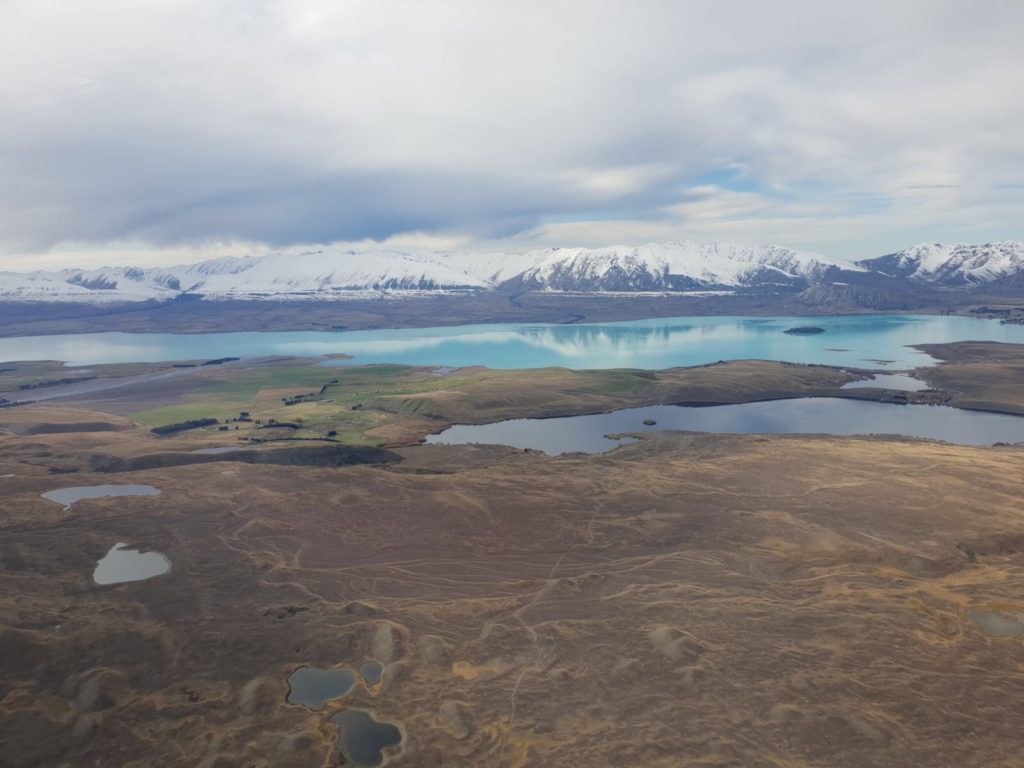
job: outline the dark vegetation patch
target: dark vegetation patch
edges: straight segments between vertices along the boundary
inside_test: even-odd
[[[222,462],[292,466],[336,467],[369,464],[384,464],[398,462],[402,458],[399,454],[382,448],[333,444],[317,446],[299,446],[270,450],[240,450],[224,454],[157,453],[128,458],[101,455],[93,457],[90,461],[93,471],[113,473],[178,466]]]
[[[308,606],[300,606],[289,605],[278,608],[272,609],[267,609],[262,615],[269,616],[279,620],[289,618],[297,614],[307,612],[310,610]]]
[[[96,379],[96,376],[82,376],[78,377],[68,377],[23,384],[19,386],[19,390],[28,390],[58,386],[82,382]]]
[[[1014,555],[1024,552],[1024,533],[1007,533],[1005,534],[993,534],[967,542],[961,543],[957,546],[969,556]]]
[[[108,422],[75,422],[71,423],[40,423],[26,426],[20,434],[29,435],[56,434],[82,432],[104,432],[119,431],[124,428],[119,425]]]
[[[204,418],[200,419],[194,419],[182,422],[155,427],[150,430],[153,434],[160,436],[165,436],[188,430],[216,425],[220,422],[215,418]]]
[[[825,333],[825,329],[817,326],[797,326],[785,330],[784,333],[792,335],[815,335]]]

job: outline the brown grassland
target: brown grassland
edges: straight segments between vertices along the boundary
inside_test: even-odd
[[[825,367],[742,362],[667,371],[440,371],[398,365],[326,369],[305,360],[279,359],[192,368],[93,369],[94,381],[52,386],[54,400],[0,410],[0,763],[20,766],[348,766],[331,714],[355,706],[401,728],[402,744],[385,752],[387,766],[1019,766],[1024,695],[1024,635],[987,635],[975,612],[1024,613],[1024,447],[975,448],[912,440],[655,432],[606,454],[549,456],[494,446],[421,446],[420,438],[449,424],[592,412],[643,404],[732,402],[837,393],[859,374]],[[947,362],[919,372],[935,389],[914,395],[918,400],[1012,411],[1020,406],[1022,351],[1005,344],[928,350]],[[359,685],[318,712],[287,703],[287,675],[299,666],[357,665],[374,657],[388,665],[379,686]],[[168,555],[171,572],[148,580],[105,586],[91,580],[96,561],[116,542]],[[54,487],[143,482],[161,490],[158,496],[92,499],[64,508],[39,496]],[[299,448],[332,449],[331,440],[389,450],[355,455],[351,466],[313,466]],[[0,375],[0,396],[15,397],[21,384],[53,379],[61,369],[23,363]],[[234,420],[244,409],[254,418],[158,438],[149,428],[203,415]],[[222,453],[184,464],[194,449],[253,440],[272,464]],[[854,397],[885,398],[879,390],[855,390]]]

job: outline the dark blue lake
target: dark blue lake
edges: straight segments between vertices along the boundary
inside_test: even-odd
[[[936,439],[966,445],[1024,442],[1024,417],[969,411],[943,406],[903,405],[833,398],[800,398],[796,399],[707,407],[653,406],[590,415],[545,419],[515,419],[483,425],[457,425],[426,439],[429,444],[497,444],[541,450],[551,455],[572,452],[596,453],[611,450],[624,442],[605,437],[610,434],[659,430],[683,430],[700,432],[770,434],[791,433],[817,433],[839,435],[887,434]]]

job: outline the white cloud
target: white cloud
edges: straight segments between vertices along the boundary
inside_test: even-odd
[[[0,254],[0,266],[58,263],[73,258],[165,262],[207,250],[217,254],[312,242],[381,240],[451,247],[528,247],[540,241],[573,244],[671,238],[768,240],[846,255],[880,252],[922,239],[1022,237],[1024,169],[1024,49],[1020,44],[1024,5],[1014,0],[827,3],[792,0],[777,3],[569,0],[390,2],[386,0],[94,0],[88,4],[8,0],[0,4]]]

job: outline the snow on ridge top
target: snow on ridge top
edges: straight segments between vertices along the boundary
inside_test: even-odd
[[[523,274],[527,281],[544,284],[555,282],[565,285],[568,280],[601,280],[613,273],[637,277],[643,273],[655,283],[664,282],[671,276],[680,276],[699,283],[721,285],[743,285],[762,270],[773,270],[789,278],[814,279],[831,266],[861,272],[863,268],[846,261],[772,245],[749,246],[724,243],[703,244],[684,241],[680,242],[652,243],[641,246],[611,246],[599,248],[558,248],[537,252],[537,264]]]
[[[953,244],[931,243],[918,244],[881,259],[869,260],[867,264],[887,259],[893,262],[907,276],[917,281],[957,284],[975,284],[987,282],[1024,272],[1024,241],[1010,240],[980,244],[957,243]]]
[[[431,253],[410,253],[382,250],[353,251],[327,249],[300,253],[278,253],[261,257],[250,267],[240,274],[212,274],[203,284],[199,292],[208,295],[222,296],[298,292],[310,294],[352,290],[437,290],[457,288],[489,288],[487,281],[461,268],[451,254]]]
[[[331,297],[361,291],[403,291],[493,290],[505,285],[561,290],[603,291],[687,290],[713,286],[810,281],[831,264],[857,268],[825,257],[776,246],[744,246],[716,243],[673,242],[599,248],[552,248],[521,253],[409,252],[381,249],[353,250],[327,247],[315,250],[274,252],[258,256],[225,257],[165,268],[116,267],[93,270],[70,269],[26,274],[0,273],[0,297],[28,300],[125,301],[172,298],[183,294],[227,298],[272,298]]]
[[[174,278],[163,273],[155,275],[153,280],[145,279],[144,271],[131,268],[93,270],[65,270],[57,272],[38,270],[27,273],[0,272],[0,299],[20,301],[57,301],[103,303],[170,299],[179,294]]]
[[[262,257],[249,255],[243,256],[229,256],[212,259],[190,264],[179,265],[168,269],[169,271],[203,275],[224,274],[237,274],[245,271],[258,264]]]
[[[1024,241],[1010,241],[978,245],[925,243],[881,257],[853,262],[780,246],[674,241],[633,246],[537,249],[523,253],[407,252],[383,249],[352,250],[328,246],[315,250],[273,252],[258,256],[226,257],[166,268],[123,267],[11,273],[0,272],[0,300],[113,302],[173,299],[184,294],[227,299],[268,299],[341,298],[368,295],[507,290],[539,290],[589,293],[686,292],[742,288],[757,290],[799,290],[831,279],[845,279],[835,270],[869,272],[895,280],[910,280],[948,286],[972,286],[1024,273]]]

